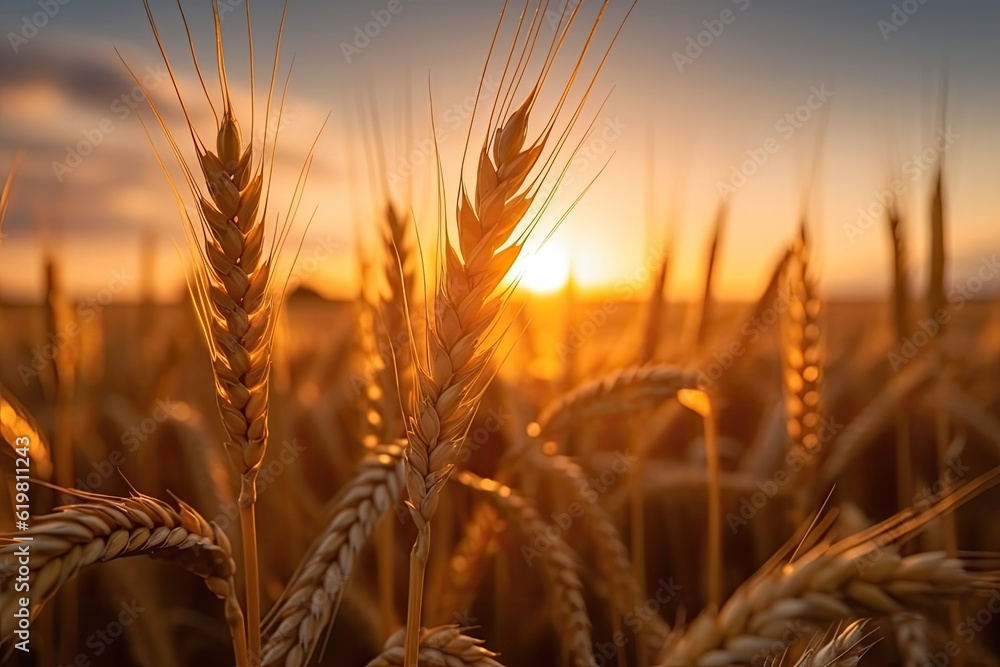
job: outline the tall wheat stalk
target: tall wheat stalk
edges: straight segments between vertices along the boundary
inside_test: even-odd
[[[529,122],[556,59],[580,9],[579,4],[563,16],[540,65],[536,80],[518,108],[511,109],[516,96],[522,95],[522,81],[533,59],[545,18],[546,2],[526,0],[505,62],[502,83],[490,109],[486,137],[478,156],[475,182],[470,191],[462,168],[456,212],[457,243],[446,233],[442,236],[443,258],[436,285],[423,359],[416,363],[416,376],[407,420],[406,479],[409,510],[418,530],[410,561],[405,662],[408,667],[416,667],[425,570],[430,547],[430,527],[444,483],[449,478],[488,379],[487,366],[498,345],[494,331],[510,291],[498,291],[555,192],[544,193],[540,190],[555,166],[591,90],[593,78],[567,121],[562,113],[608,3],[604,1],[566,83],[541,131],[529,142]],[[506,4],[497,25],[477,95],[476,110],[507,8]],[[541,197],[541,212],[525,220],[536,198]],[[439,210],[443,210],[443,187],[439,177]],[[524,220],[528,225],[520,235],[514,234]],[[563,168],[554,185],[560,184],[567,167]],[[469,138],[477,115],[474,111]]]
[[[245,146],[240,122],[236,118],[227,76],[218,1],[212,1],[216,57],[221,97],[221,117],[208,92],[189,31],[190,54],[216,123],[213,151],[202,139],[194,125],[147,0],[143,0],[148,19],[168,72],[196,152],[204,189],[185,158],[155,103],[145,95],[179,166],[189,193],[196,200],[197,214],[190,214],[176,181],[157,154],[175,196],[194,263],[189,286],[212,361],[217,403],[227,437],[225,447],[241,479],[239,499],[250,659],[254,665],[260,662],[260,594],[255,512],[257,475],[265,454],[268,434],[268,383],[277,314],[285,282],[275,285],[276,261],[295,215],[312,159],[311,149],[298,178],[288,214],[267,225],[268,201],[278,130],[271,137],[269,120],[276,79],[286,6],[280,22],[266,105],[263,148],[257,153],[252,141]],[[249,1],[246,10],[251,104],[250,137],[255,136],[253,34]],[[188,25],[183,10],[179,7],[184,26]]]
[[[894,204],[888,208],[886,219],[892,247],[893,271],[891,306],[893,328],[895,335],[895,341],[902,341],[909,335],[910,329],[907,286],[908,276],[906,242],[903,229],[903,221],[898,207]],[[903,509],[913,502],[914,492],[914,483],[911,439],[910,434],[909,413],[906,406],[901,406],[896,412],[895,434],[896,442],[896,472],[898,492],[898,509]]]

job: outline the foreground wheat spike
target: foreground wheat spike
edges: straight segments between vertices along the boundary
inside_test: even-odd
[[[627,367],[613,371],[605,376],[586,382],[556,399],[545,408],[530,429],[532,435],[554,433],[565,429],[581,418],[607,417],[620,414],[629,413],[656,406],[675,396],[679,390],[697,388],[697,377],[693,374],[682,371],[672,366],[655,364]]]
[[[999,471],[995,470],[953,493],[925,512],[906,510],[880,524],[842,540],[824,538],[793,560],[783,562],[778,558],[741,586],[718,611],[703,612],[685,631],[670,642],[659,657],[662,665],[717,665],[740,664],[768,658],[791,621],[821,629],[840,621],[895,614],[915,606],[934,606],[956,597],[980,594],[998,586],[1000,572],[976,572],[974,561],[948,557],[944,552],[927,552],[901,558],[896,546],[926,527],[931,520],[954,508],[997,482]]]
[[[554,613],[554,621],[558,627],[563,645],[574,667],[595,667],[591,632],[592,628],[583,597],[583,585],[580,578],[575,554],[563,540],[557,537],[550,548],[532,555],[539,560],[545,584],[549,587]],[[544,521],[530,502],[505,485],[494,480],[484,479],[464,470],[458,473],[458,481],[484,494],[504,512],[527,544],[539,534],[547,535],[548,524]]]
[[[498,655],[482,647],[483,641],[464,635],[461,627],[454,625],[447,625],[434,628],[421,628],[418,667],[503,667],[494,659]],[[405,629],[400,629],[387,640],[383,653],[368,663],[367,667],[391,667],[404,665],[404,651]]]
[[[262,665],[282,664],[291,667],[297,667],[308,664],[334,617],[346,585],[352,574],[357,558],[379,520],[395,506],[401,494],[403,482],[402,444],[376,446],[359,465],[359,471],[342,493],[333,508],[325,530],[313,543],[283,592],[264,620]]]
[[[419,531],[411,555],[407,620],[406,667],[416,664],[424,577],[430,544],[430,523],[436,511],[442,487],[449,477],[488,379],[488,363],[496,350],[498,321],[510,291],[499,289],[551,199],[553,190],[543,194],[541,189],[557,162],[593,85],[593,78],[568,119],[563,111],[607,5],[604,0],[563,89],[538,135],[528,138],[529,119],[538,112],[539,98],[581,5],[565,9],[548,47],[539,44],[548,3],[543,0],[526,0],[505,63],[501,84],[489,113],[487,135],[478,154],[475,183],[470,192],[464,172],[460,177],[456,216],[457,243],[444,233],[441,263],[428,325],[424,358],[415,367],[416,378],[407,419],[406,482],[410,512]],[[502,13],[480,83],[476,110],[503,21]],[[524,76],[530,65],[539,71],[532,85]],[[546,51],[539,67],[535,61],[536,48]],[[529,213],[537,199],[540,205],[539,213]],[[559,186],[569,162],[553,185]],[[514,110],[511,106],[523,95],[522,104]],[[514,235],[524,221],[528,228]]]
[[[246,586],[249,648],[253,662],[260,659],[260,601],[255,520],[256,482],[268,440],[268,385],[274,330],[281,289],[273,283],[275,263],[295,214],[312,159],[311,149],[297,181],[289,211],[283,222],[271,226],[266,223],[268,199],[277,138],[268,133],[268,118],[274,91],[284,20],[282,13],[268,95],[263,146],[258,151],[251,142],[244,145],[243,133],[234,111],[227,78],[219,6],[212,0],[216,53],[221,93],[221,119],[207,91],[192,41],[191,55],[216,122],[213,151],[201,138],[192,121],[147,0],[143,0],[147,16],[184,115],[197,156],[205,187],[201,187],[154,103],[146,96],[181,170],[197,209],[195,222],[168,170],[164,167],[177,200],[194,265],[189,285],[212,360],[218,406],[227,436],[225,447],[241,477],[239,500]],[[251,47],[250,67],[251,97],[253,101],[253,36],[248,2],[246,4],[247,34]],[[254,136],[254,109],[251,101],[250,137]],[[181,8],[181,16],[187,29],[187,20]]]
[[[855,667],[861,662],[861,658],[868,652],[875,643],[872,639],[872,631],[867,630],[867,620],[860,620],[851,623],[844,629],[837,628],[829,639],[825,639],[821,636],[813,640],[806,652],[796,663],[795,667]]]
[[[242,666],[247,664],[243,614],[237,599],[234,581],[235,565],[228,536],[213,522],[208,522],[186,503],[178,501],[179,509],[140,493],[125,499],[56,487],[58,491],[81,498],[87,502],[62,507],[52,514],[33,517],[29,530],[0,535],[0,557],[15,558],[20,545],[12,540],[31,538],[30,551],[32,617],[37,617],[38,610],[86,566],[125,557],[144,555],[178,561],[193,573],[204,579],[208,588],[225,603],[225,614],[234,641],[237,663]],[[6,618],[12,618],[20,594],[14,590],[13,579],[7,579],[0,591],[0,609]],[[6,643],[14,629],[5,623],[10,632],[1,638]]]

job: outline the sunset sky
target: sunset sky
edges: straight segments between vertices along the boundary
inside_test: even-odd
[[[870,226],[858,215],[896,182],[916,262],[927,256],[927,207],[940,147],[946,154],[952,283],[960,281],[1000,248],[1000,190],[995,181],[1000,149],[1000,2],[990,1],[639,0],[594,89],[583,116],[595,124],[541,228],[545,231],[606,164],[592,188],[551,240],[541,271],[570,265],[583,288],[610,291],[639,272],[675,222],[674,294],[690,299],[699,283],[722,183],[728,183],[731,214],[721,256],[718,291],[721,298],[752,299],[795,229],[816,142],[825,133],[824,151],[811,196],[823,290],[831,297],[880,297],[887,290],[889,250],[881,217]],[[137,117],[152,118],[141,104],[128,102],[135,85],[114,49],[145,82],[176,133],[184,139],[182,121],[140,0],[5,0],[0,11],[0,179],[18,147],[26,151],[0,249],[0,298],[36,298],[42,275],[43,236],[63,265],[72,292],[83,297],[107,287],[116,271],[136,274],[143,238],[155,238],[160,295],[176,296],[183,280],[172,238],[183,245],[177,210]],[[376,99],[387,153],[384,170],[398,202],[412,206],[425,244],[437,225],[430,122],[432,96],[449,202],[453,202],[472,102],[503,1],[495,0],[361,0],[357,1],[291,0],[280,72],[295,58],[281,130],[272,203],[287,202],[295,177],[327,115],[299,218],[298,235],[315,210],[300,256],[311,260],[305,277],[330,296],[348,296],[357,288],[357,231],[371,245],[377,230],[369,188],[369,168],[350,169],[372,151],[357,110],[371,95]],[[191,64],[175,3],[155,1],[154,12],[200,129],[210,137],[212,119]],[[243,0],[222,0],[228,64],[242,115],[248,116],[247,54]],[[253,3],[258,84],[257,104],[261,115],[281,3]],[[208,2],[184,3],[205,70],[214,73]],[[596,43],[606,46],[631,3],[612,0]],[[944,66],[949,75],[948,131],[940,135],[939,90]],[[594,13],[599,2],[584,0],[584,12]],[[409,108],[413,132],[402,131]],[[591,72],[599,53],[583,67]]]

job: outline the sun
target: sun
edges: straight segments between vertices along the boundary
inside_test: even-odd
[[[524,258],[523,269],[520,284],[524,289],[539,295],[553,294],[561,290],[567,285],[570,275],[570,257],[566,248],[550,242],[544,244],[538,251]]]

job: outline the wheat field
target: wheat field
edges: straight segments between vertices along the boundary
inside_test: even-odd
[[[1000,308],[952,272],[948,194],[955,178],[942,158],[922,185],[923,211],[889,205],[876,223],[891,251],[880,262],[891,289],[866,300],[826,298],[821,238],[810,198],[824,175],[809,167],[794,230],[775,257],[739,257],[768,278],[751,300],[719,299],[718,277],[740,248],[723,252],[738,202],[716,201],[692,299],[675,296],[677,254],[670,233],[616,298],[594,297],[569,279],[536,291],[527,261],[588,206],[588,184],[569,178],[613,84],[606,71],[633,22],[631,3],[508,1],[483,35],[482,70],[456,165],[435,143],[425,192],[398,192],[385,178],[389,131],[372,92],[343,90],[367,154],[344,150],[344,177],[361,202],[352,222],[376,240],[353,249],[358,289],[351,298],[331,300],[297,280],[309,253],[304,234],[329,222],[302,202],[329,174],[314,174],[319,143],[301,147],[302,163],[290,169],[280,123],[291,78],[284,11],[272,42],[259,38],[247,4],[144,3],[149,44],[162,58],[169,94],[151,91],[137,62],[119,62],[142,94],[136,117],[154,159],[179,213],[168,211],[184,270],[184,293],[177,299],[82,301],[73,295],[74,275],[55,255],[46,254],[41,300],[0,302],[0,475],[0,662],[15,665],[458,666],[997,665],[1000,655]],[[33,159],[29,141],[5,169],[0,226]],[[949,98],[942,82],[932,116],[943,126]],[[926,287],[916,287],[916,257],[926,254]],[[153,273],[139,277],[141,295],[156,293]],[[195,79],[178,74],[176,62],[193,58]],[[255,49],[274,61],[266,71],[253,68]],[[189,23],[214,36],[207,46],[191,35]],[[634,182],[646,177],[644,165],[628,164]],[[997,266],[986,256],[978,280]],[[162,28],[181,19],[183,33]]]

